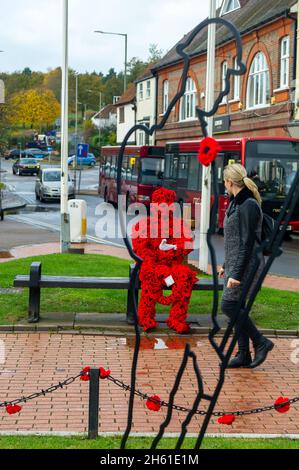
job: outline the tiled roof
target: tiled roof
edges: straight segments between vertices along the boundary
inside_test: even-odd
[[[136,79],[135,83],[141,82],[141,81],[152,78],[153,76],[153,75],[152,71],[151,71],[155,64],[154,63],[150,63],[152,64],[149,64],[143,73]]]
[[[120,98],[115,105],[117,107],[121,105],[127,104],[132,102],[135,100],[136,92],[135,88],[135,84],[130,84],[127,89],[126,91]]]
[[[282,16],[289,12],[290,8],[298,2],[295,0],[240,0],[241,8],[223,16],[223,18],[232,22],[237,27],[241,34],[254,29],[258,26],[271,20]],[[191,44],[186,50],[192,57],[207,52],[207,28],[197,35]],[[187,39],[192,32],[191,31],[186,35],[151,69],[154,71],[180,61],[183,59],[176,53],[176,46]],[[227,42],[233,38],[232,33],[224,26],[221,25],[217,27],[217,34],[216,39],[217,45]],[[220,9],[217,14],[219,15]]]
[[[110,104],[101,109],[101,111],[97,113],[94,117],[94,118],[99,119],[109,119],[109,118],[111,114],[116,114],[116,110],[115,105]]]

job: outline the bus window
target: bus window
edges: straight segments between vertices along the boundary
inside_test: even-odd
[[[122,169],[122,179],[125,181],[127,178],[127,171],[128,161],[128,157],[124,156],[123,158]]]
[[[116,156],[112,156],[111,159],[111,164],[110,177],[114,179],[115,177],[116,179],[117,171],[117,165],[116,167],[117,158]]]
[[[178,172],[178,179],[181,180],[187,180],[188,176],[188,157],[184,155],[180,155],[179,159]]]
[[[165,156],[165,179],[175,179],[177,178],[178,162],[178,156],[174,156],[173,154],[169,154]]]
[[[187,185],[189,190],[200,190],[201,186],[201,174],[202,176],[201,166],[199,163],[196,155],[192,155],[189,159],[188,183]]]
[[[140,180],[141,184],[150,184],[157,185],[161,184],[162,177],[163,173],[163,159],[159,158],[155,158],[151,157],[152,158],[141,158],[141,176]]]
[[[110,177],[111,161],[111,157],[107,157],[106,159],[105,170],[105,176],[106,178]]]
[[[132,175],[132,180],[133,182],[137,182],[138,178],[138,167],[139,159],[138,159],[135,157],[131,158],[130,159],[130,163]]]
[[[291,142],[286,140],[282,141],[274,141],[268,140],[267,142],[259,141],[248,142],[246,146],[246,166],[249,175],[257,185],[261,193],[262,197],[269,199],[277,197],[278,199],[287,195],[297,171],[299,168],[299,146],[297,142]]]

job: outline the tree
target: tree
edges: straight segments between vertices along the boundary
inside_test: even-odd
[[[56,118],[60,115],[60,104],[56,99],[53,92],[50,90],[37,90],[33,89],[26,91],[17,93],[10,99],[10,121],[12,125],[20,125],[40,128],[45,125],[48,126],[53,123]]]
[[[149,49],[149,54],[148,63],[153,63],[157,62],[162,59],[163,55],[163,51],[162,49],[158,49],[158,45],[156,44],[150,44]]]

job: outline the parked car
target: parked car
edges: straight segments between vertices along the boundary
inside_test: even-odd
[[[22,158],[13,163],[12,170],[13,174],[16,174],[20,176],[25,175],[31,175],[31,176],[35,174],[38,175],[40,168],[40,166],[36,159],[30,158]]]
[[[35,148],[30,148],[25,150],[26,155],[34,156],[34,158],[37,158],[42,159],[48,156],[50,154],[46,151]]]
[[[17,149],[12,149],[5,153],[5,160],[12,159],[18,159],[23,157],[27,155],[25,153],[23,150]]]
[[[35,191],[36,199],[38,199],[42,202],[45,202],[45,200],[59,200],[61,193],[61,168],[44,168],[40,170],[35,186]],[[75,198],[75,191],[74,186],[69,176],[68,185],[68,198]]]
[[[94,155],[95,154],[90,153],[89,152],[87,157],[77,157],[77,164],[78,166],[85,165],[90,166],[92,167],[96,165],[96,159]],[[73,155],[69,157],[68,158],[68,165],[74,165],[74,164],[76,157],[77,156]]]

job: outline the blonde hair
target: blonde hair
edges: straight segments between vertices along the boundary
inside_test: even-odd
[[[236,186],[240,188],[246,187],[252,192],[254,197],[260,206],[262,202],[261,197],[259,193],[258,188],[252,179],[250,179],[247,175],[246,169],[240,164],[234,163],[225,167],[224,172],[224,180],[228,180],[232,182]]]

